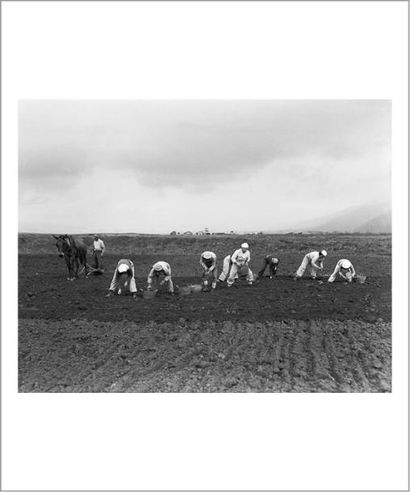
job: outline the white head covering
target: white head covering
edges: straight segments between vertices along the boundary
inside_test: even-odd
[[[279,259],[277,258],[272,258],[272,263],[274,264],[278,264],[279,263]]]
[[[204,252],[202,256],[203,256],[204,259],[211,259],[212,257],[212,252],[207,251],[205,252]]]
[[[163,265],[159,262],[157,263],[153,266],[153,267],[155,271],[159,271],[163,270]]]
[[[343,260],[341,260],[341,267],[344,269],[348,269],[352,266],[350,261],[345,259]]]
[[[118,272],[120,273],[124,273],[128,271],[129,270],[129,266],[125,264],[120,264],[118,267]]]
[[[248,243],[245,242],[241,244],[241,248],[245,249],[249,249],[249,247]]]
[[[320,254],[325,257],[327,256],[327,251],[326,250],[322,250],[321,252],[320,250]]]

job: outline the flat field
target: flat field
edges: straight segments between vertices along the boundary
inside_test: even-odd
[[[109,254],[104,256],[105,275],[67,282],[64,260],[57,257],[51,236],[21,235],[19,261],[19,392],[331,392],[391,392],[391,236],[376,236],[327,234],[315,236],[307,235],[179,237],[136,237],[118,236],[104,237]],[[209,248],[217,253],[220,267],[225,255],[233,251],[245,238],[251,244],[251,266],[254,272],[260,269],[265,254],[272,253],[281,259],[278,275],[272,280],[266,277],[251,287],[239,280],[231,289],[218,285],[216,291],[180,297],[161,292],[152,300],[134,299],[126,296],[105,297],[117,260],[126,256],[134,261],[138,287],[145,287],[146,275],[153,262],[162,259],[170,262],[176,285],[200,282],[199,254]],[[294,283],[289,275],[296,270],[306,251],[323,248],[328,249],[324,275],[329,275],[338,259],[348,257],[359,271],[369,276],[365,284],[321,283],[306,278]]]

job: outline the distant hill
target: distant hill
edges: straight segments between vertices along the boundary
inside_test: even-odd
[[[323,232],[370,233],[376,234],[379,233],[391,233],[392,227],[391,208],[389,204],[383,203],[371,203],[360,206],[348,208],[337,213],[314,220],[309,224],[305,224],[298,230],[304,232],[310,231]]]
[[[358,228],[353,232],[375,233],[386,232],[391,234],[392,228],[392,221],[391,212],[387,212],[376,217],[364,223]]]

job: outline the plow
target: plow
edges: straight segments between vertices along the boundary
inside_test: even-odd
[[[91,275],[101,275],[104,273],[104,269],[100,269],[94,268],[88,265],[87,266],[88,270],[87,274],[85,274],[86,279],[87,278]],[[82,266],[78,273],[80,275],[84,273],[85,273],[85,267],[83,266]]]

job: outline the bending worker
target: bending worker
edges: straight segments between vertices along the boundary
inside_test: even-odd
[[[147,289],[151,291],[153,282],[155,280],[157,290],[161,285],[168,284],[168,290],[170,293],[174,293],[174,288],[171,276],[171,267],[167,262],[163,261],[157,261],[152,267],[149,273],[147,281]],[[160,281],[160,277],[164,277],[162,281]]]
[[[228,287],[232,286],[236,278],[238,278],[238,274],[242,273],[246,273],[246,278],[249,285],[252,285],[253,281],[253,273],[249,267],[250,257],[249,247],[248,243],[243,243],[239,249],[235,251],[231,257],[231,266],[229,276],[227,282]]]
[[[327,255],[326,250],[321,250],[320,252],[316,251],[311,252],[305,255],[301,264],[294,276],[295,280],[302,277],[305,271],[309,264],[311,267],[311,271],[310,275],[311,279],[316,279],[318,271],[323,271],[323,263],[324,259]]]
[[[262,278],[267,267],[269,267],[270,279],[272,279],[274,275],[276,275],[277,270],[279,263],[279,259],[271,255],[267,255],[264,259],[264,263],[263,268],[259,271],[258,276],[258,278]]]
[[[206,289],[210,280],[212,279],[212,289],[216,289],[217,275],[217,258],[215,253],[209,251],[205,251],[201,256],[200,260],[200,264],[203,269],[203,285]]]
[[[134,265],[132,261],[128,259],[121,259],[118,263],[113,276],[107,297],[113,296],[116,290],[118,289],[118,295],[121,295],[123,290],[129,290],[132,294],[134,298],[137,298],[137,290],[135,280],[135,276]]]
[[[219,282],[223,282],[228,278],[232,264],[232,263],[231,259],[233,255],[229,254],[224,258],[223,262],[223,266],[221,274],[219,276],[218,280]]]
[[[351,283],[356,274],[355,270],[350,260],[344,259],[340,259],[337,263],[335,268],[331,276],[329,277],[328,282],[334,282],[338,274],[347,282]]]

